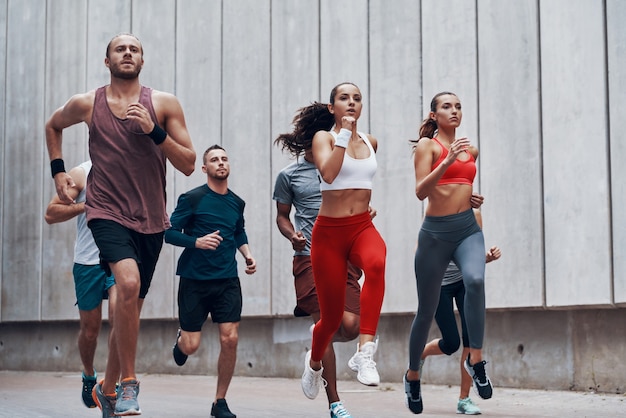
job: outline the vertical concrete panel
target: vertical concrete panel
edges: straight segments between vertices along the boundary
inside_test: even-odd
[[[422,60],[423,112],[414,123],[416,131],[430,109],[430,103],[434,95],[442,91],[449,91],[458,95],[463,107],[463,118],[461,126],[457,130],[457,137],[467,136],[473,145],[480,146],[477,129],[478,121],[478,90],[476,24],[476,6],[474,1],[458,0],[425,0],[422,4]],[[476,180],[473,186],[477,192],[480,186]],[[478,164],[482,163],[479,157]]]
[[[134,0],[132,7],[132,31],[141,40],[144,50],[144,65],[141,75],[141,84],[154,89],[175,94],[176,58],[176,19],[176,0]],[[167,318],[173,316],[174,296],[172,290],[174,286],[174,247],[164,244],[159,259],[149,293],[142,310],[142,318]],[[166,189],[168,214],[172,211],[176,200],[174,192],[175,169],[168,161],[167,166],[167,185]]]
[[[46,121],[54,111],[65,103],[72,95],[86,91],[85,82],[86,67],[87,3],[81,0],[64,0],[55,2],[55,7],[49,8],[47,16],[45,88],[45,103],[44,116]],[[42,237],[43,241],[42,302],[42,319],[47,320],[73,319],[78,317],[72,272],[76,226],[76,219],[48,226],[43,219],[43,214],[49,201],[56,193],[54,182],[50,176],[47,149],[44,144],[43,185],[43,197],[40,222],[43,226]],[[88,134],[85,124],[78,124],[63,131],[63,156],[67,171],[86,160],[88,144]],[[68,21],[76,24],[67,25]]]
[[[541,65],[545,224],[546,306],[554,306],[606,304],[611,302],[611,290],[608,170],[606,107],[606,78],[603,3],[591,0],[579,0],[573,6],[571,1],[540,2]]]
[[[3,185],[5,192],[2,202],[3,209],[2,304],[2,317],[3,321],[20,320],[41,320],[41,238],[42,234],[41,209],[43,199],[42,190],[44,170],[44,137],[42,128],[45,117],[43,113],[45,54],[45,8],[42,1],[29,0],[17,2],[13,1],[8,4],[6,68],[11,68],[6,74],[6,120],[4,152]],[[48,181],[49,171],[44,172]]]
[[[368,50],[368,3],[357,0],[336,1],[328,0],[320,0],[320,68],[321,72],[320,87],[321,101],[328,103],[330,92],[335,85],[346,81],[354,83],[360,88],[363,98],[363,109],[358,122],[358,129],[363,132],[369,132],[369,116],[370,110]]]
[[[320,99],[319,94],[319,10],[318,0],[310,0],[294,2],[276,0],[271,3],[271,135],[267,142],[271,145],[271,182],[273,194],[275,180],[279,171],[294,160],[287,151],[282,152],[280,146],[274,146],[273,142],[278,135],[293,130],[292,120],[298,109]],[[269,194],[271,205],[271,218],[269,222],[271,235],[271,267],[272,315],[292,315],[296,301],[292,272],[293,249],[290,242],[281,234],[276,225],[276,205]]]
[[[87,74],[86,78],[87,90],[95,89],[110,82],[110,73],[104,62],[106,55],[106,48],[111,39],[118,34],[124,32],[131,32],[131,8],[132,2],[125,0],[90,0],[88,3],[87,48],[86,56]]]
[[[184,111],[187,125],[197,155],[194,173],[188,177],[177,171],[175,175],[174,194],[168,196],[168,200],[175,206],[179,195],[206,182],[206,176],[201,169],[203,152],[211,145],[221,142],[221,71],[222,67],[221,50],[221,0],[190,0],[177,3],[176,42],[176,82],[175,89]],[[178,276],[172,283],[174,313],[177,317],[178,307],[177,302]],[[174,269],[183,249],[175,246],[174,251]]]
[[[614,303],[626,303],[626,210],[626,191],[624,179],[626,175],[626,167],[623,163],[626,159],[626,143],[623,139],[623,134],[626,130],[626,121],[623,116],[626,105],[626,64],[626,32],[623,25],[626,20],[626,3],[618,0],[608,0],[606,13],[607,23],[608,83],[609,107],[608,112],[609,124],[611,175],[611,187],[613,239],[613,271]]]
[[[481,193],[486,197],[482,211],[485,246],[499,245],[503,253],[502,259],[488,265],[486,273],[487,307],[504,307],[543,306],[543,262],[541,134],[539,100],[539,63],[537,2],[533,0],[510,2],[490,0],[478,2],[478,24],[480,108],[480,161]]]
[[[231,165],[230,188],[246,201],[245,215],[247,232],[252,253],[257,261],[257,272],[251,277],[244,273],[242,257],[238,256],[244,300],[243,315],[265,315],[271,312],[270,242],[271,236],[270,228],[274,228],[271,218],[271,193],[273,182],[268,164],[272,147],[270,140],[270,3],[266,0],[236,0],[223,2],[223,46],[222,89],[223,129],[222,144],[228,152]]]
[[[378,140],[377,162],[378,166],[372,193],[372,204],[378,214],[374,222],[387,244],[386,292],[382,312],[409,312],[415,310],[417,301],[413,262],[418,226],[421,222],[423,204],[416,198],[412,151],[412,147],[408,140],[417,137],[417,126],[420,122],[422,89],[421,81],[421,23],[419,2],[407,0],[376,0],[369,3],[369,45],[371,132]]]
[[[5,112],[7,103],[5,78],[7,43],[7,0],[0,0],[0,160],[1,164],[0,173],[4,179],[4,171],[7,165],[5,152],[4,151],[6,144],[6,114]],[[3,318],[2,311],[4,297],[3,292],[4,289],[3,284],[4,279],[2,266],[4,265],[3,259],[4,247],[4,230],[3,226],[4,212],[4,205],[0,204],[0,323]],[[5,197],[5,190],[4,182],[0,181],[0,194]]]

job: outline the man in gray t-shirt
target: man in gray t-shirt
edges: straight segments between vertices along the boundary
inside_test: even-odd
[[[293,272],[297,303],[293,314],[297,316],[311,316],[316,323],[320,317],[320,311],[310,258],[310,243],[312,231],[321,203],[320,181],[316,167],[312,162],[311,151],[307,150],[303,159],[302,156],[281,170],[276,179],[273,197],[277,206],[277,224],[280,231],[291,243],[294,251]],[[344,312],[342,323],[333,340],[337,342],[351,341],[359,335],[360,303],[360,286],[358,282],[362,273],[359,269],[349,264]],[[335,371],[329,373],[324,369],[323,377],[327,382],[326,391],[330,408],[335,407],[340,401],[337,391]],[[335,354],[333,345],[329,344],[322,360],[325,364],[335,364]],[[292,207],[295,208],[294,223],[290,218]]]

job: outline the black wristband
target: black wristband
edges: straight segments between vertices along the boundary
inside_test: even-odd
[[[56,174],[60,173],[61,172],[66,172],[65,165],[64,167],[64,162],[62,159],[58,158],[51,161],[50,164],[52,176],[54,178]]]
[[[160,127],[156,124],[155,124],[153,129],[148,135],[153,141],[156,145],[159,145],[164,142],[167,136],[167,133]]]

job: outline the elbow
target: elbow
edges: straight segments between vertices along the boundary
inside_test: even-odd
[[[415,193],[418,199],[421,201],[425,200],[428,196],[426,193],[419,189],[416,189]]]
[[[188,177],[195,171],[195,168],[193,164],[183,170],[183,174]]]
[[[46,212],[44,216],[44,219],[47,224],[50,225],[54,224],[58,222],[50,213]]]
[[[327,175],[322,174],[321,176],[324,182],[328,184],[332,184],[336,177],[336,175],[331,175],[325,174]]]

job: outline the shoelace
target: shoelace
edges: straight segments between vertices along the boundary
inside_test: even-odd
[[[487,380],[487,378],[485,370],[485,366],[486,362],[482,361],[472,366],[474,369],[475,375],[478,381],[482,384],[486,384]]]
[[[345,407],[341,404],[340,404],[332,411],[334,416],[338,417],[342,417],[346,418],[351,417],[351,416]]]
[[[374,368],[376,367],[376,363],[370,355],[362,354],[361,356],[362,360],[361,362],[361,366],[367,368]]]
[[[126,384],[122,385],[122,390],[121,399],[123,400],[127,400],[132,399],[136,397],[136,394],[137,384]]]

